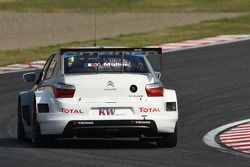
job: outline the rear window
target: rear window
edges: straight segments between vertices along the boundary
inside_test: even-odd
[[[64,66],[65,74],[80,73],[119,73],[123,72],[128,73],[147,73],[149,72],[147,66],[145,62],[144,55],[142,54],[137,54],[117,55],[107,54],[103,55],[97,54],[80,55],[76,53],[66,53],[62,56],[64,56]]]

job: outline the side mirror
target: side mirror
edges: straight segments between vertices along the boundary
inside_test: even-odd
[[[23,74],[23,80],[28,83],[35,83],[36,77],[35,72],[31,72]]]
[[[159,80],[161,77],[161,73],[156,71],[154,73]]]

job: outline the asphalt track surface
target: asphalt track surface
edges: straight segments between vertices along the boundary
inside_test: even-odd
[[[0,167],[16,166],[24,167],[33,166],[37,167],[48,166],[60,167],[77,166],[145,166],[192,167],[225,166],[229,167],[242,166],[240,167],[249,166],[250,162],[250,158],[246,158],[222,152],[205,145],[202,140],[203,136],[210,130],[225,124],[236,121],[249,118],[250,105],[249,101],[250,97],[250,41],[245,41],[236,43],[168,53],[164,57],[163,81],[166,87],[176,89],[179,103],[179,123],[178,146],[174,148],[157,148],[154,143],[141,143],[137,141],[82,141],[74,142],[70,141],[58,142],[47,148],[32,148],[30,141],[21,143],[16,140],[16,132],[17,98],[17,92],[31,88],[22,81],[22,73],[15,73],[0,75]]]

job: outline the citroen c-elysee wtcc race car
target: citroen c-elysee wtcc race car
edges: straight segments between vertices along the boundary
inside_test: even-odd
[[[176,94],[174,90],[165,89],[160,79],[160,72],[155,72],[152,68],[147,58],[149,56],[161,56],[162,52],[160,48],[112,48],[91,47],[87,48],[71,48],[61,49],[56,53],[50,56],[40,74],[36,79],[35,72],[30,72],[23,75],[24,81],[35,84],[31,91],[20,92],[18,100],[18,118],[17,135],[19,140],[26,138],[32,138],[32,143],[36,146],[40,146],[53,139],[62,138],[98,138],[109,137],[113,138],[130,137],[142,139],[152,139],[157,142],[160,147],[174,147],[177,142],[177,129],[178,111]]]

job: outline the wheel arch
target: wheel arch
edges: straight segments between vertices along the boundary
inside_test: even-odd
[[[30,133],[31,120],[32,112],[31,114],[32,110],[32,104],[33,100],[32,99],[34,95],[35,94],[31,91],[22,91],[24,92],[20,92],[18,96],[18,101],[20,109],[18,112],[19,116],[21,116],[24,128],[25,133],[28,134]]]
[[[32,104],[33,99],[32,101],[32,99],[34,95],[35,94],[31,91],[23,91],[25,92],[20,92],[18,97],[20,101],[20,105],[22,106],[26,105],[31,106]]]

